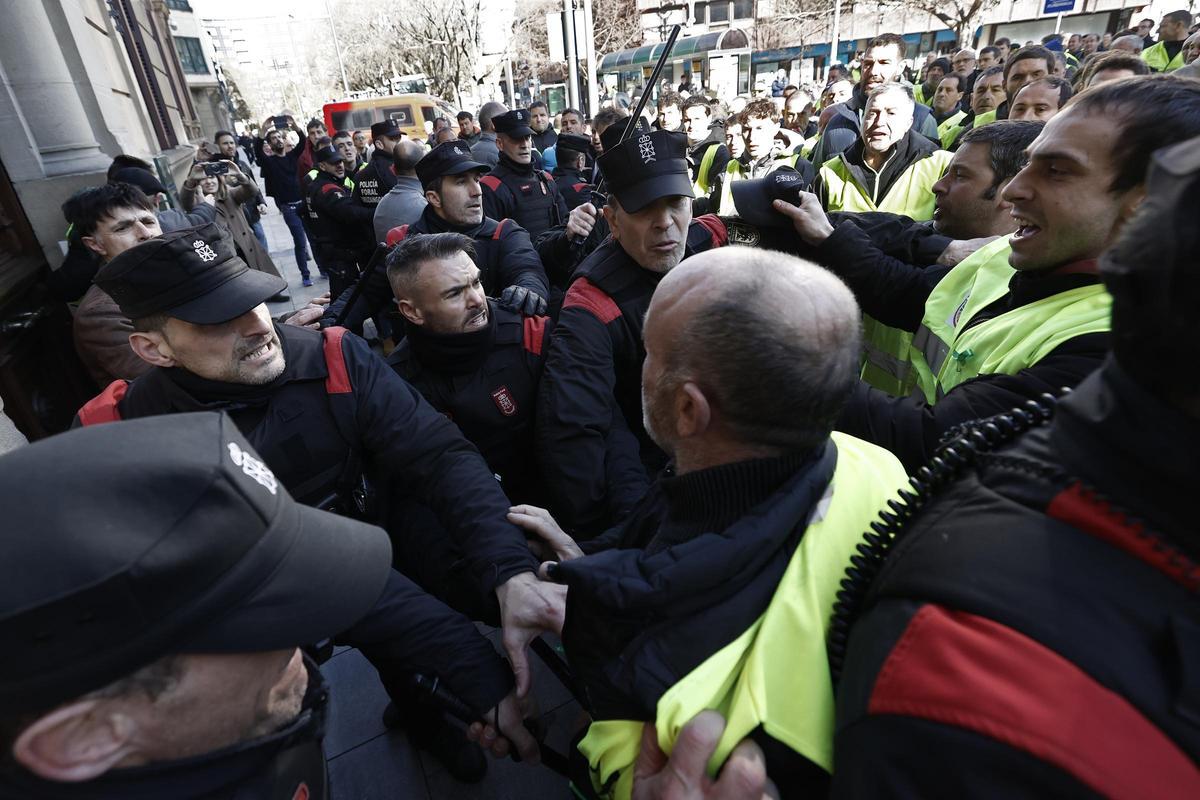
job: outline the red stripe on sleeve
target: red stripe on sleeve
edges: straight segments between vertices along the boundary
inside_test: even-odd
[[[586,278],[580,278],[573,283],[566,294],[562,306],[563,310],[576,307],[585,309],[603,323],[607,324],[621,316],[621,311],[614,301],[601,289]]]
[[[325,383],[327,394],[351,393],[353,389],[349,379],[342,346],[342,342],[347,330],[341,327],[332,327],[323,330],[324,343],[323,348],[328,371],[328,376]]]

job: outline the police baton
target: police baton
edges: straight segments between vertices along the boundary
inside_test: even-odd
[[[431,700],[440,710],[468,726],[476,722],[484,722],[467,704],[441,684],[438,678],[416,673],[411,676],[411,682],[420,694]],[[538,742],[542,763],[548,768],[566,778],[570,779],[569,760],[567,756],[548,747],[539,740]],[[514,746],[510,757],[517,762],[521,760]],[[531,728],[528,722],[525,727]]]
[[[368,278],[383,261],[389,251],[389,247],[383,243],[378,243],[375,248],[367,264],[363,269],[355,284],[348,301],[343,307],[336,318],[334,326],[341,327],[350,311],[361,296]],[[338,298],[331,298],[331,302],[335,302]]]
[[[632,113],[628,118],[617,145],[629,139],[637,128],[638,121],[643,113],[652,93],[657,85],[666,62],[670,55],[681,30],[681,26],[677,24],[672,27],[667,39],[665,45],[653,70],[647,84]],[[599,181],[591,191],[592,204],[598,212],[606,205],[606,196],[603,191],[605,181],[602,170]],[[573,249],[582,248],[585,237],[571,243]]]

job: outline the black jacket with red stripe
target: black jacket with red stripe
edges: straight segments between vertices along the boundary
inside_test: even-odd
[[[497,166],[479,179],[483,190],[482,202],[485,216],[497,220],[511,219],[527,231],[534,242],[546,231],[552,227],[566,222],[568,210],[555,182],[550,173],[535,168],[533,164],[523,165],[514,162],[502,153]]]
[[[651,479],[666,463],[665,455],[650,438],[642,425],[641,368],[646,354],[641,336],[645,314],[661,275],[642,268],[611,238],[580,263],[564,299],[550,347],[540,389],[536,429],[538,454],[555,518],[567,529],[584,538],[597,535],[625,517],[647,490]],[[694,219],[689,230],[687,255],[727,244],[727,231],[716,216],[707,215]]]
[[[593,187],[581,174],[580,170],[558,166],[552,171],[552,176],[564,201],[566,209],[568,213],[578,206],[591,201],[591,191]],[[566,221],[565,216],[562,222]]]
[[[407,334],[387,360],[395,372],[420,392],[433,408],[447,416],[480,451],[508,498],[515,504],[545,505],[536,466],[533,424],[538,384],[544,367],[545,347],[554,322],[545,316],[524,316],[490,301],[488,328],[472,333],[432,336],[409,324]]]
[[[522,227],[511,220],[496,221],[486,215],[477,226],[464,228],[452,225],[435,213],[432,207],[427,206],[416,223],[395,228],[388,233],[386,244],[392,247],[408,236],[429,233],[457,232],[474,239],[476,265],[479,269],[485,293],[493,298],[510,286],[523,286],[545,299],[549,296],[548,283],[539,256],[533,249],[529,235]],[[353,331],[361,331],[362,322],[392,305],[393,295],[384,267],[380,264],[363,278],[366,282],[357,300],[341,324]],[[330,304],[322,319],[322,326],[332,326],[353,293],[352,285]]]
[[[337,328],[319,332],[281,324],[276,327],[286,360],[285,370],[275,381],[260,387],[207,381],[177,368],[155,368],[132,382],[116,381],[79,411],[78,422],[87,424],[162,414],[212,410],[225,411],[297,501],[310,505],[323,505],[342,488],[348,470],[357,473],[355,460],[373,477],[382,505],[396,495],[412,498],[432,508],[466,557],[472,575],[485,592],[520,572],[538,568],[519,530],[505,519],[509,504],[478,452],[444,416],[438,413],[359,338]]]
[[[836,643],[855,616],[838,688],[834,797],[894,797],[1200,797],[1200,534],[1193,509],[1200,471],[1200,423],[1143,391],[1111,361],[1057,405],[972,423],[920,480],[932,488],[899,514],[896,543],[865,595],[860,590],[875,569],[872,558],[859,559],[830,634],[835,674],[840,666]],[[1038,418],[1051,418],[1007,445],[1008,433]]]

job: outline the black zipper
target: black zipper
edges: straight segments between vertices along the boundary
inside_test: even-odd
[[[892,548],[906,535],[919,511],[944,488],[956,481],[976,461],[977,457],[1009,443],[1028,430],[1046,424],[1053,416],[1058,399],[1052,395],[1043,393],[1037,401],[1032,399],[1009,412],[955,426],[947,432],[931,460],[908,478],[912,491],[899,490],[900,500],[887,500],[889,509],[880,512],[878,521],[873,521],[851,557],[834,604],[827,644],[827,651],[833,680],[836,686],[842,672],[850,630],[863,610],[869,589],[881,570]]]

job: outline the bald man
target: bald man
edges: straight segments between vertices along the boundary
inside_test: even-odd
[[[891,453],[831,430],[859,368],[859,313],[853,295],[831,272],[782,253],[750,248],[721,248],[688,258],[662,278],[649,304],[644,329],[646,356],[641,376],[645,428],[674,464],[623,523],[589,542],[587,557],[543,509],[517,505],[508,518],[544,541],[559,560],[542,566],[545,577],[570,586],[563,640],[575,674],[585,686],[594,720],[579,747],[592,765],[593,785],[627,797],[644,721],[654,721],[663,750],[672,750],[675,732],[702,709],[723,708],[731,717],[715,753],[717,765],[747,736],[762,748],[769,777],[784,797],[825,796],[832,756],[833,696],[824,644],[838,582],[863,530],[904,480],[903,470]]]
[[[426,152],[422,144],[405,138],[392,148],[393,167],[397,181],[377,204],[373,221],[373,228],[377,243],[386,241],[388,231],[398,226],[415,223],[421,216],[427,202],[414,168]]]

